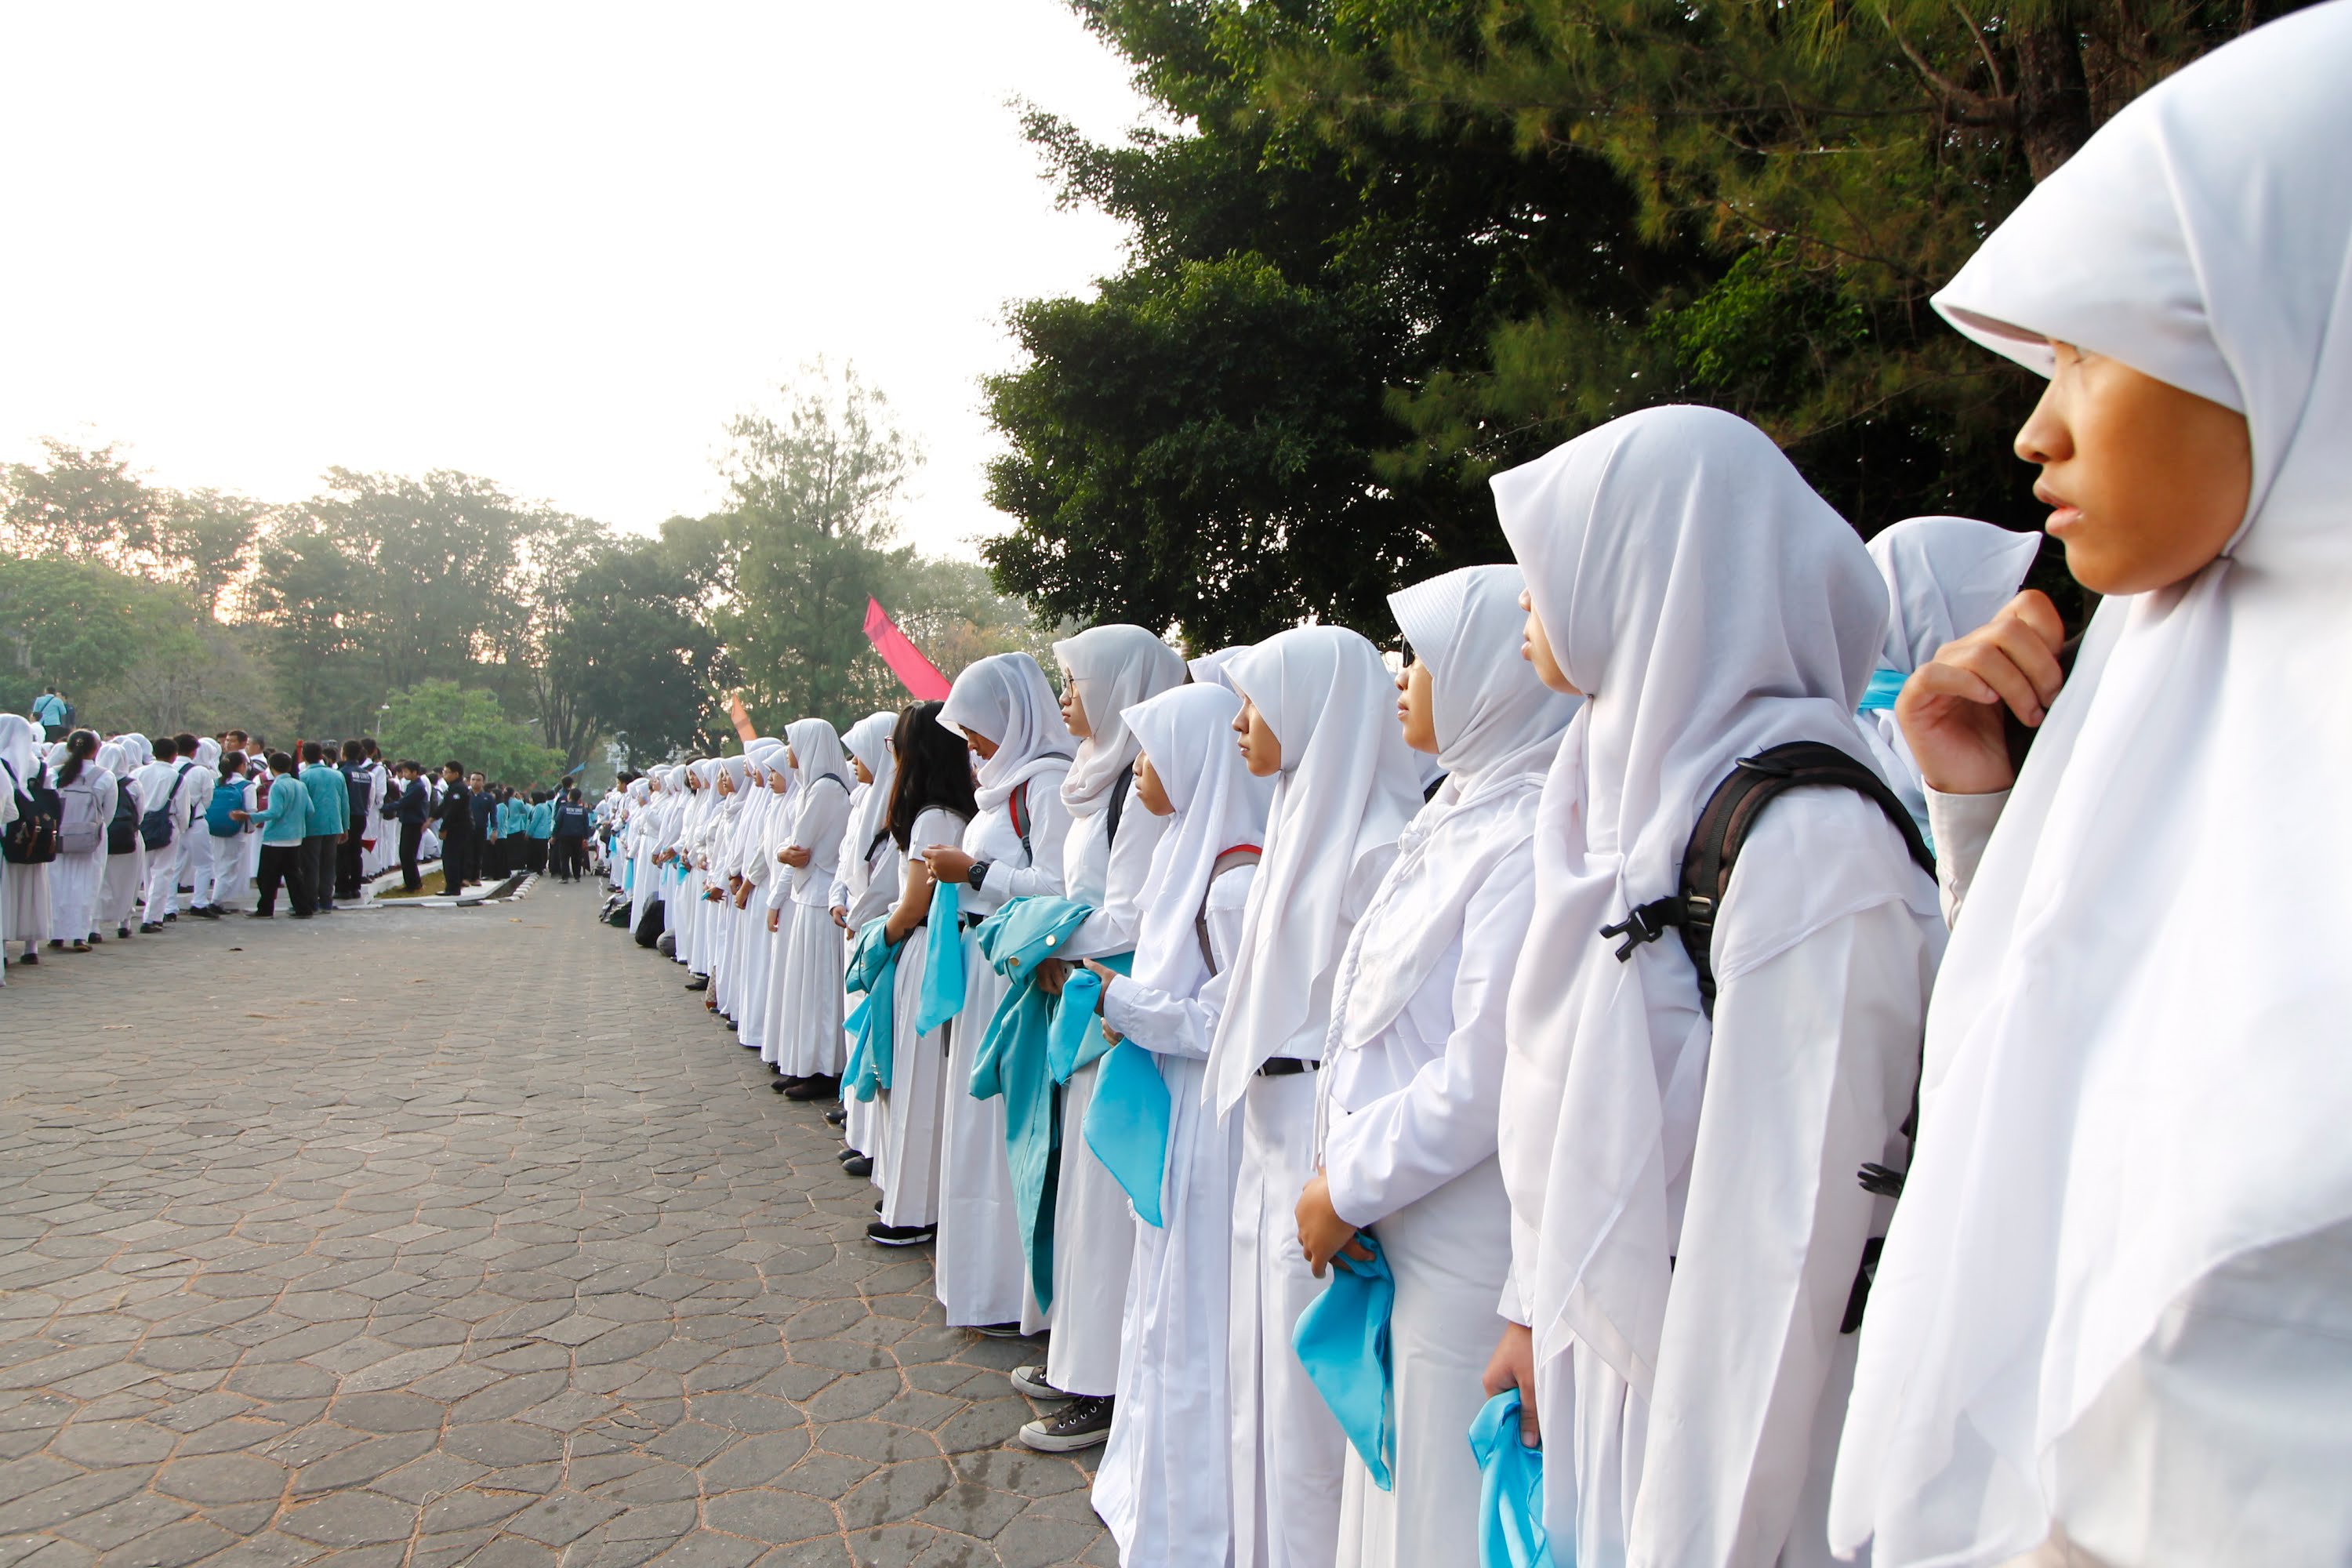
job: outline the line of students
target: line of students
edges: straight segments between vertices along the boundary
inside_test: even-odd
[[[2123,112],[2019,209],[1936,303],[1964,333],[2052,378],[2020,440],[2074,575],[2104,599],[2077,647],[2024,578],[2035,542],[1961,519],[1913,519],[1866,549],[1763,434],[1729,413],[1675,405],[1618,419],[1493,482],[1514,564],[1465,568],[1393,595],[1402,672],[1352,631],[1308,626],[1185,666],[1143,628],[1103,626],[1055,645],[1063,693],[1023,654],[971,666],[947,697],[853,729],[854,787],[824,724],[634,782],[606,812],[641,941],[664,909],[697,985],[804,1100],[845,1091],[845,1165],[877,1186],[876,1243],[936,1242],[936,1289],[950,1324],[1053,1337],[1015,1386],[1059,1405],[1022,1434],[1047,1450],[1108,1439],[1093,1495],[1128,1563],[1291,1567],[1549,1561],[1563,1564],[2336,1563],[2352,1553],[2352,1183],[2341,1060],[2352,981],[2331,805],[2352,760],[2343,646],[2352,627],[2352,192],[2320,154],[2352,133],[2352,5],[2336,0],[2217,51]],[[1513,1492],[1528,1454],[1469,1437],[1513,1416],[1542,1463],[1538,1493]]]

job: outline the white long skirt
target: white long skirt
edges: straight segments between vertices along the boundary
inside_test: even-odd
[[[974,1100],[969,1092],[973,1065],[1006,984],[983,960],[969,931],[965,934],[966,1005],[951,1024],[941,1162],[943,1193],[935,1259],[935,1291],[950,1326],[978,1326],[1023,1321],[1029,1300],[1005,1138],[1006,1121],[1003,1099]]]
[[[1253,1077],[1241,1106],[1242,1156],[1234,1205],[1229,1339],[1236,1568],[1333,1568],[1346,1439],[1292,1348],[1294,1323],[1324,1287],[1311,1273],[1297,1239],[1296,1205],[1312,1173],[1317,1076],[1307,1072],[1275,1078]]]
[[[868,1180],[878,1188],[883,1185],[882,1167],[878,1155],[880,1145],[880,1100],[862,1100],[845,1093],[844,1104],[846,1114],[844,1125],[845,1142],[849,1148],[874,1161],[874,1170]],[[856,1005],[844,987],[838,987],[845,1018],[848,1010]],[[847,1039],[845,1030],[843,1049],[845,1065],[846,1061]]]
[[[1205,1062],[1164,1055],[1157,1059],[1171,1097],[1169,1163],[1162,1191],[1162,1228],[1131,1218],[1134,1233],[1121,1329],[1129,1352],[1121,1361],[1112,1430],[1093,1486],[1092,1503],[1117,1540],[1122,1563],[1182,1568],[1225,1568],[1231,1561],[1233,1521],[1229,1446],[1232,1415],[1227,1372],[1231,1207],[1240,1158],[1238,1121],[1216,1118],[1202,1102]]]
[[[238,902],[249,892],[251,879],[247,873],[247,834],[213,839],[215,871],[213,903],[226,910]]]
[[[784,1075],[797,1077],[838,1077],[844,1065],[845,1048],[842,984],[846,958],[842,929],[835,924],[827,907],[793,901],[782,913],[787,939],[776,981],[776,1036],[773,1057]]]
[[[926,961],[919,931],[908,943],[898,961],[893,1001],[898,1027],[893,1048],[892,1084],[876,1098],[878,1144],[875,1176],[884,1191],[880,1222],[896,1226],[927,1226],[940,1223],[941,1147],[948,1083],[949,1036],[957,1028],[954,1021],[928,1035],[915,1037],[911,1031]]]
[[[51,917],[47,933],[52,941],[84,942],[94,928],[99,889],[108,858],[102,839],[94,850],[79,854],[60,852],[50,867]]]
[[[1496,1163],[1492,1157],[1370,1227],[1396,1281],[1390,1332],[1392,1365],[1393,1491],[1381,1491],[1351,1446],[1346,1452],[1338,1561],[1345,1568],[1414,1568],[1426,1563],[1477,1561],[1480,1476],[1465,1436],[1486,1399],[1481,1382],[1504,1323],[1496,1309],[1510,1260],[1509,1205]]]
[[[744,1010],[740,1018],[739,1043],[758,1051],[763,1062],[773,1063],[776,1014],[783,949],[790,940],[789,910],[772,912],[765,908],[763,889],[747,913],[750,925],[745,952],[746,968]],[[778,930],[771,933],[766,927],[771,912],[778,918]]]
[[[9,865],[0,874],[0,938],[37,947],[44,939],[51,922],[50,863]]]
[[[97,924],[101,928],[110,925],[121,929],[131,921],[146,868],[144,846],[134,835],[132,850],[108,856],[97,905]]]
[[[1099,1060],[1076,1071],[1063,1090],[1060,1159],[1054,1235],[1053,1297],[1047,1381],[1060,1390],[1081,1395],[1114,1395],[1118,1386],[1122,1345],[1121,1329],[1138,1221],[1124,1189],[1090,1150],[1084,1136],[1084,1121],[1099,1070]]]

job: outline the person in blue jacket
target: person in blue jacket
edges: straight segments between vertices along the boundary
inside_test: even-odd
[[[310,814],[310,794],[296,773],[293,759],[281,751],[268,755],[271,776],[266,783],[262,812],[257,819],[262,831],[257,909],[251,911],[254,918],[272,918],[280,882],[287,886],[294,919],[310,919],[314,912],[313,892],[303,851]],[[248,820],[250,813],[234,810],[232,818]]]
[[[341,773],[327,757],[327,751],[319,741],[307,741],[301,743],[302,766],[299,776],[308,797],[307,822],[302,847],[314,909],[319,912],[333,912],[337,855],[344,836],[350,828],[348,784]]]

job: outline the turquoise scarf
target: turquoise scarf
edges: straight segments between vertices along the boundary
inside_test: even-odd
[[[1908,676],[1906,672],[1885,668],[1874,670],[1864,697],[1857,708],[1858,712],[1891,710]]]
[[[887,916],[869,921],[856,934],[848,958],[845,989],[853,994],[863,993],[864,1000],[850,1013],[844,1025],[851,1041],[842,1075],[843,1091],[866,1102],[891,1087],[895,1053],[895,989],[898,963],[904,946],[890,944],[886,936]]]
[[[1357,1261],[1341,1253],[1332,1258],[1334,1272],[1327,1288],[1299,1316],[1293,1331],[1294,1351],[1376,1484],[1382,1491],[1393,1491],[1392,1372],[1389,1331],[1394,1300],[1394,1279],[1374,1237],[1361,1230],[1356,1237],[1373,1255],[1370,1261]]]
[[[1491,1398],[1473,1422],[1467,1437],[1481,1473],[1479,1568],[1555,1568],[1543,1516],[1543,1458],[1541,1449],[1526,1447],[1520,1436],[1521,1394],[1514,1389]]]
[[[927,921],[925,965],[917,1004],[916,1033],[929,1035],[960,1012],[964,1005],[966,984],[959,885],[951,881],[936,884]]]
[[[1073,1069],[1098,1058],[1102,1062],[1082,1128],[1087,1145],[1126,1191],[1139,1216],[1156,1227],[1163,1226],[1162,1194],[1171,1114],[1171,1096],[1152,1054],[1127,1040],[1108,1047],[1096,1009],[1103,983],[1089,970],[1076,970],[1066,981],[1054,1026],[1055,1057],[1072,1060]],[[1129,973],[1133,955],[1127,953],[1097,961],[1122,973]]]

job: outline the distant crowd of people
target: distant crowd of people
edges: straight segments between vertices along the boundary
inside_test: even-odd
[[[19,946],[21,965],[38,964],[43,952],[89,952],[107,940],[161,933],[184,913],[194,919],[275,918],[282,892],[291,919],[308,920],[363,902],[373,881],[397,867],[404,892],[423,891],[425,866],[439,861],[446,894],[521,873],[552,873],[568,881],[588,875],[591,824],[575,782],[528,795],[449,762],[430,773],[419,761],[386,759],[373,738],[302,741],[283,751],[240,729],[213,736],[121,734],[110,739],[72,724],[75,710],[60,691],[48,687],[26,716],[0,715],[0,967]]]

